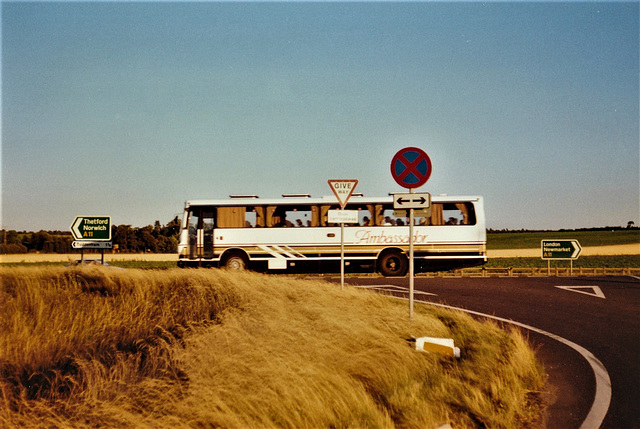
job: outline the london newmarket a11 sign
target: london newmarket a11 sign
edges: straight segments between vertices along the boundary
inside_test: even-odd
[[[582,249],[578,241],[579,240],[542,240],[541,244],[542,256],[543,260],[561,259],[568,260],[573,260],[578,259]]]

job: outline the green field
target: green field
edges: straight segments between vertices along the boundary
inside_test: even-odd
[[[540,248],[542,239],[576,239],[582,247],[591,246],[601,246],[640,243],[640,229],[621,230],[596,231],[561,231],[539,232],[491,232],[487,233],[487,248],[491,250],[502,249],[511,249]]]

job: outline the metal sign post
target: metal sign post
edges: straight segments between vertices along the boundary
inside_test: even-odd
[[[352,194],[359,180],[351,179],[349,180],[328,180],[329,185],[337,198],[341,208],[340,212],[349,212],[344,210],[348,200]],[[340,265],[341,271],[341,290],[344,290],[344,223],[348,220],[342,219],[334,219],[340,223],[341,229],[340,239],[341,253]],[[357,217],[355,221],[357,223]]]
[[[414,306],[414,235],[413,231],[414,227],[414,208],[410,208],[409,211],[410,228],[409,229],[409,280],[410,302],[410,318],[414,317],[413,316]],[[411,187],[410,192],[412,194],[414,190]]]
[[[341,244],[340,242],[341,250],[341,260],[340,264],[341,274],[341,290],[344,290],[345,265],[344,256],[344,222],[340,222],[341,230]]]
[[[423,150],[415,147],[407,147],[397,152],[391,162],[391,173],[393,178],[399,185],[409,189],[409,194],[406,199],[401,193],[398,198],[394,197],[394,209],[409,209],[409,318],[413,319],[414,302],[414,208],[425,208],[430,206],[430,197],[420,196],[415,196],[414,189],[423,185],[430,177],[432,170],[431,160]]]
[[[340,237],[341,245],[341,289],[344,289],[344,223],[358,223],[358,210],[328,210],[328,223],[340,223],[341,227],[341,239]]]
[[[414,194],[414,189],[410,188],[409,194],[394,194],[394,209],[401,210],[408,210],[409,226],[409,295],[410,317],[413,317],[414,299],[414,281],[415,273],[414,250],[414,235],[415,213],[416,208],[422,213],[430,213],[431,209],[431,195],[427,193]]]
[[[414,237],[415,209],[419,210],[423,213],[430,213],[431,201],[431,195],[428,193],[415,193],[414,188],[411,187],[408,194],[396,193],[394,194],[394,209],[401,210],[409,210],[409,222],[410,226],[409,233],[409,270],[410,310],[410,314],[413,315],[413,305],[414,275],[415,271],[414,264]]]

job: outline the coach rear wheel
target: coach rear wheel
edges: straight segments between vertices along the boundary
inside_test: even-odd
[[[405,254],[400,251],[395,250],[393,251],[389,251],[383,254],[379,258],[379,272],[385,276],[403,276],[407,273],[408,267],[408,259]]]

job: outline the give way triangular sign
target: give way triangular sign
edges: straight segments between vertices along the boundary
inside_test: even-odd
[[[344,208],[349,198],[352,194],[359,180],[351,179],[348,180],[328,180],[329,185],[336,196],[342,209]]]

